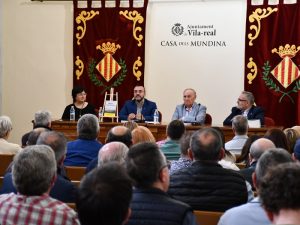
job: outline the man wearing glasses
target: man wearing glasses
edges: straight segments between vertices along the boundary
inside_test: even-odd
[[[231,114],[223,121],[223,125],[230,126],[232,125],[232,119],[237,115],[241,115],[245,116],[248,120],[260,120],[261,125],[264,125],[264,110],[260,107],[255,106],[254,104],[254,100],[255,100],[253,95],[251,92],[243,91],[240,95],[237,101],[237,106],[231,108]]]

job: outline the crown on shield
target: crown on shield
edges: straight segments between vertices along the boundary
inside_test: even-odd
[[[116,51],[118,49],[122,47],[118,44],[116,45],[115,43],[107,42],[106,43],[102,43],[102,45],[97,45],[96,48],[97,49],[101,50],[103,53],[104,54],[109,53],[113,55]]]
[[[291,45],[287,44],[283,47],[284,46],[279,46],[278,51],[276,48],[272,49],[272,53],[276,53],[282,58],[286,57],[287,56],[291,58],[293,58],[300,49],[300,46],[298,46],[297,49],[295,45],[289,46]]]

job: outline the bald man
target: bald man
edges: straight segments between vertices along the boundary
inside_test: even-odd
[[[112,162],[112,161],[120,163],[122,166],[125,162],[125,159],[129,148],[123,143],[119,142],[111,142],[104,145],[99,152],[98,157],[98,166],[102,166],[104,164],[108,162]]]
[[[174,113],[172,117],[172,120],[182,120],[183,122],[190,123],[195,123],[204,124],[205,120],[206,112],[206,107],[202,105],[199,102],[198,105],[195,101],[197,96],[195,90],[191,88],[188,88],[184,90],[183,95],[183,104],[177,105]]]

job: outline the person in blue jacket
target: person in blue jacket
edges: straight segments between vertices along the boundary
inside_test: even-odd
[[[132,121],[130,120],[142,121],[146,120],[147,121],[153,121],[153,119],[154,113],[157,108],[156,103],[149,100],[145,98],[145,90],[144,86],[140,85],[136,85],[134,88],[134,96],[132,100],[127,100],[119,113],[119,120],[125,120]]]

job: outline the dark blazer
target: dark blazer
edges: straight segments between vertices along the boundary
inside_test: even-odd
[[[136,114],[137,110],[137,104],[136,106],[135,100],[127,100],[119,113],[119,120],[127,120],[129,114],[132,113]],[[148,100],[146,99],[144,99],[144,104],[142,108],[142,114],[146,121],[153,121],[153,117],[154,113],[157,108],[156,103]]]
[[[57,178],[54,185],[50,191],[50,195],[51,197],[66,203],[70,203],[75,202],[75,198],[77,193],[77,187],[68,180],[61,175],[57,173]],[[7,173],[4,177],[3,183],[2,187],[0,191],[0,194],[10,193],[12,192],[17,193],[17,191],[14,186],[13,184],[12,177],[12,173]]]
[[[264,110],[260,107],[252,106],[249,111],[247,117],[248,120],[252,120],[259,119],[261,123],[261,125],[264,125]],[[242,110],[236,107],[232,107],[231,112],[231,114],[223,121],[223,125],[230,126],[232,125],[232,119],[237,115],[242,115]]]

